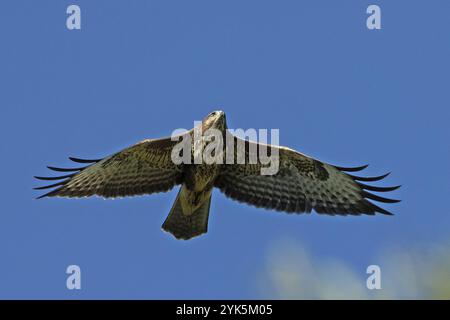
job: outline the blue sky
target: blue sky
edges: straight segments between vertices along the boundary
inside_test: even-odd
[[[274,295],[259,285],[274,243],[287,240],[307,248],[317,259],[331,257],[344,262],[364,278],[367,265],[376,263],[379,252],[393,248],[404,249],[447,241],[450,230],[450,214],[446,201],[449,195],[449,130],[450,19],[450,3],[446,1],[190,1],[3,1],[0,16],[1,158],[2,168],[0,228],[0,298],[266,298]],[[168,136],[176,128],[188,128],[215,108],[226,111],[229,128],[280,128],[280,143],[332,164],[350,166],[371,163],[365,174],[376,175],[391,171],[384,185],[404,185],[391,196],[404,200],[398,204],[384,206],[396,216],[348,217],[282,214],[239,204],[214,191],[208,233],[185,243],[160,230],[177,192],[117,200],[89,199],[36,199],[34,175],[47,175],[46,165],[69,166],[68,156],[95,158],[106,156],[145,138]],[[74,263],[82,269],[82,290],[67,291],[65,268]],[[66,7],[72,3],[81,6],[82,29],[70,31],[66,28]],[[382,11],[382,30],[371,31],[366,28],[367,5],[378,4]]]

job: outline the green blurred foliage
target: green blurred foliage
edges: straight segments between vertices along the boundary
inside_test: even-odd
[[[267,251],[266,262],[262,270],[257,276],[257,289],[261,298],[285,299],[450,299],[450,242],[444,242],[426,247],[400,248],[384,250],[378,257],[373,260],[373,264],[379,265],[381,269],[381,290],[369,290],[366,286],[367,277],[366,270],[367,266],[363,266],[358,270],[351,266],[345,261],[339,258],[325,258],[319,255],[315,256],[299,243],[289,240],[284,240],[273,244]]]

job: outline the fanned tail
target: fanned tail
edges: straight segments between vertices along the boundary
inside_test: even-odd
[[[170,233],[176,237],[174,238],[187,240],[205,233],[207,232],[209,214],[211,199],[211,194],[200,207],[189,215],[185,215],[181,206],[180,195],[183,189],[181,188],[169,214],[162,226],[163,230]]]

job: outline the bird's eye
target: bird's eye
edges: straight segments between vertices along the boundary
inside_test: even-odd
[[[211,115],[215,115],[217,113],[215,111],[211,113]]]

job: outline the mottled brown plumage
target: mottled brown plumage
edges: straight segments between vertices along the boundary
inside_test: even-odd
[[[376,187],[361,183],[381,180],[388,175],[376,177],[359,177],[346,173],[362,170],[366,167],[346,168],[329,165],[285,147],[271,146],[267,147],[268,155],[278,153],[279,169],[275,175],[261,175],[261,169],[267,166],[258,161],[250,164],[251,155],[266,145],[231,136],[235,146],[229,150],[224,146],[220,150],[225,156],[232,151],[233,164],[204,163],[194,164],[194,146],[190,147],[191,164],[176,164],[171,157],[174,146],[178,144],[178,139],[165,138],[145,140],[108,157],[96,160],[70,159],[76,162],[88,164],[87,166],[70,169],[47,167],[52,170],[72,173],[57,177],[35,177],[41,180],[63,180],[57,183],[35,189],[57,188],[39,197],[86,197],[97,195],[106,198],[110,198],[149,194],[168,191],[176,185],[182,185],[168,217],[162,227],[179,239],[188,239],[207,232],[208,221],[212,190],[215,186],[229,197],[235,200],[259,207],[281,211],[298,213],[315,211],[319,213],[334,215],[357,215],[364,214],[373,215],[377,212],[390,215],[388,211],[372,203],[367,199],[388,203],[398,202],[398,200],[387,199],[368,192],[367,190],[381,192],[393,191],[399,187]],[[223,138],[229,137],[224,112],[218,111],[210,114],[202,121],[201,128],[204,133],[208,129],[216,129],[220,131]],[[238,145],[245,147],[245,164],[237,164]],[[205,149],[211,141],[210,137],[200,137],[200,151]],[[177,137],[181,139],[194,136],[195,128]]]

